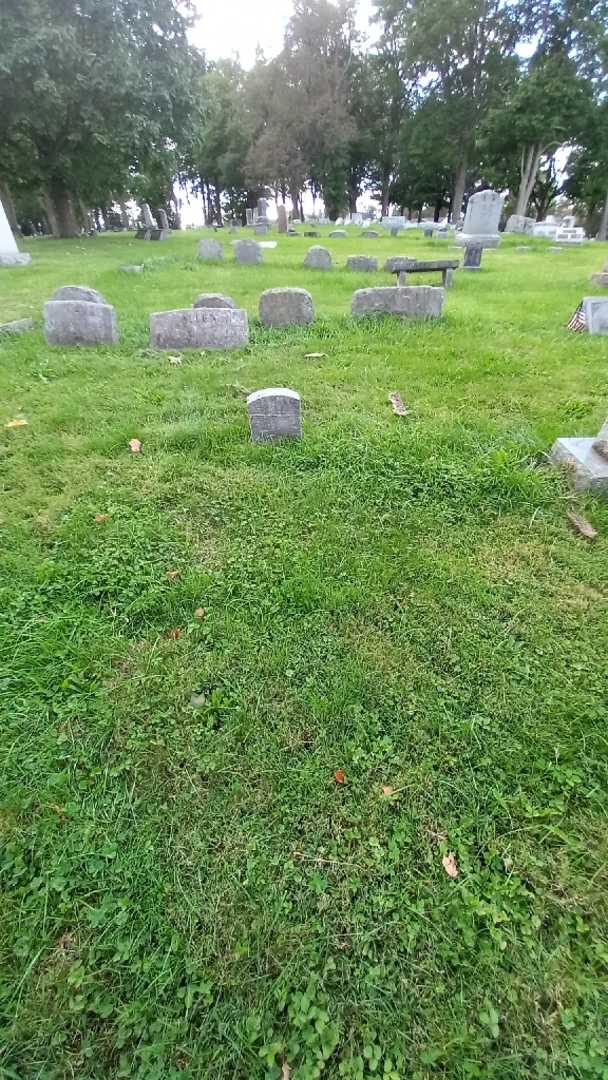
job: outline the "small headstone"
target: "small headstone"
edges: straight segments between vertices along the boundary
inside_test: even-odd
[[[321,246],[313,246],[308,251],[304,260],[304,267],[324,270],[328,270],[332,268],[332,259],[329,250]]]
[[[166,350],[198,349],[221,350],[238,349],[247,345],[249,338],[247,314],[241,309],[199,307],[154,313],[150,314],[150,345],[154,348]]]
[[[329,238],[347,238],[347,232],[342,229],[335,229],[329,233]]]
[[[282,204],[277,207],[277,216],[278,230],[280,234],[286,234],[288,230],[288,223],[286,207]]]
[[[144,264],[135,264],[133,265],[125,265],[120,267],[120,271],[124,273],[135,273],[139,274],[144,272]]]
[[[116,344],[119,339],[115,311],[112,305],[73,300],[50,300],[44,306],[44,333],[47,343],[51,345],[83,345]]]
[[[346,266],[348,270],[360,272],[372,272],[378,270],[378,259],[374,257],[362,256],[352,256],[347,258]]]
[[[270,327],[279,327],[293,325],[305,325],[314,321],[314,309],[311,294],[304,289],[300,288],[273,288],[262,292],[259,303],[259,315],[262,325]]]
[[[149,230],[154,230],[158,228],[158,226],[152,214],[148,203],[143,203],[141,209],[141,214],[144,227]]]
[[[301,399],[297,392],[288,388],[268,388],[251,393],[247,399],[247,406],[250,423],[252,441],[257,442],[274,442],[289,438],[300,438],[302,433],[301,428]]]
[[[0,199],[0,267],[26,265],[31,262],[31,255],[20,253],[8,221],[4,207]]]
[[[406,220],[404,216],[386,216],[386,215],[381,218],[381,225],[385,228],[389,230],[392,235],[395,230],[397,232],[405,228],[406,224]]]
[[[444,288],[452,288],[454,281],[454,270],[449,268],[445,271],[444,280]]]
[[[29,331],[34,328],[34,322],[32,318],[22,318],[24,319],[14,320],[8,323],[0,324],[0,335],[18,335]]]
[[[309,238],[315,238],[319,235],[317,231],[315,230],[307,230],[309,231],[304,231],[304,237]]]
[[[585,315],[587,328],[588,332],[592,335],[600,335],[604,336],[608,335],[608,297],[583,297],[583,310]]]
[[[358,290],[353,293],[351,311],[354,316],[385,314],[392,314],[402,318],[426,319],[439,318],[442,313],[444,301],[444,289],[431,286],[406,286],[404,287],[383,287]]]
[[[379,238],[379,234],[376,230],[368,229],[361,234],[361,238],[366,239],[375,239]]]
[[[198,258],[207,261],[219,261],[223,260],[223,245],[217,240],[210,238],[204,238],[199,242],[198,249]]]
[[[551,458],[554,465],[566,467],[570,481],[576,491],[588,490],[608,499],[608,458],[601,452],[603,443],[608,437],[608,419],[596,438],[558,438],[552,447]]]
[[[605,271],[592,274],[590,279],[591,283],[599,287],[608,288],[608,272]]]
[[[517,245],[514,250],[519,253],[525,253],[533,251],[532,246],[528,245]]]
[[[483,246],[475,242],[468,242],[465,247],[462,270],[479,270],[481,267],[481,262],[483,250]]]
[[[256,235],[265,235],[271,231],[271,226],[269,221],[265,219],[258,218],[254,225],[254,231]]]
[[[199,295],[193,304],[193,308],[223,308],[236,309],[237,305],[233,299],[226,295],[218,293],[204,293]]]
[[[253,224],[253,208],[246,207],[246,225],[250,228]]]
[[[255,241],[248,239],[244,239],[233,242],[234,253],[237,263],[242,264],[260,264],[263,260],[263,253],[259,244]]]
[[[423,236],[426,238],[432,238],[433,236],[434,230],[433,226],[428,226],[423,228]]]
[[[515,233],[532,235],[535,223],[535,218],[527,217],[523,215],[512,214],[508,219],[505,228],[505,233]]]
[[[547,249],[548,252],[553,253],[561,253],[564,249],[560,247],[556,246],[549,246]]]
[[[490,189],[486,189],[473,195],[469,199],[462,231],[456,238],[459,246],[466,246],[470,241],[487,248],[497,248],[501,240],[498,230],[504,198],[501,194]]]
[[[101,304],[107,304],[106,300],[101,293],[89,287],[76,285],[66,285],[56,289],[50,298],[51,301],[66,301],[70,300]]]

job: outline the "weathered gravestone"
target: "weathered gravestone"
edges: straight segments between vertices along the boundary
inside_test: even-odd
[[[105,297],[98,291],[88,287],[79,285],[67,285],[58,288],[54,291],[50,299],[52,301],[67,301],[69,300],[100,304],[107,304]]]
[[[247,399],[247,404],[252,440],[256,442],[274,442],[289,438],[300,438],[302,433],[301,426],[301,399],[297,392],[288,388],[268,388],[252,393]]]
[[[138,274],[143,273],[145,268],[143,264],[136,264],[132,265],[125,265],[120,267],[120,271],[124,273],[134,273]]]
[[[50,300],[44,306],[44,333],[47,343],[51,345],[83,345],[116,344],[119,339],[115,311],[112,305],[74,300]]]
[[[163,207],[157,210],[156,215],[158,223],[158,228],[151,231],[150,239],[155,240],[164,240],[169,238],[171,232],[169,225],[167,214]]]
[[[278,230],[280,234],[286,234],[288,230],[288,223],[286,207],[282,204],[277,207],[277,218]]]
[[[300,288],[274,288],[263,291],[259,303],[259,317],[263,325],[271,327],[279,327],[293,325],[305,325],[314,321],[314,309],[311,294],[304,289]]]
[[[150,314],[150,343],[152,347],[165,350],[194,349],[225,350],[243,348],[249,341],[247,313],[240,309],[198,307]]]
[[[500,240],[498,229],[504,199],[502,195],[490,189],[486,189],[475,194],[469,198],[462,232],[457,234],[456,241],[460,246],[466,246],[470,241],[487,248],[495,248],[499,246]]]
[[[589,490],[608,499],[608,421],[607,419],[596,438],[558,438],[552,447],[551,460],[556,466],[567,467],[569,478],[575,490]]]
[[[205,238],[200,241],[198,247],[198,258],[207,261],[219,261],[223,260],[223,245],[218,241],[211,238]]]
[[[379,237],[379,233],[376,231],[371,229],[367,229],[362,233],[360,238],[367,239],[376,239]]]
[[[593,284],[600,287],[608,287],[608,261],[603,265],[603,270],[592,274],[590,279]]]
[[[442,313],[445,293],[443,288],[428,286],[400,286],[363,289],[355,291],[352,298],[351,313],[356,316],[383,314],[392,314],[402,318],[424,319],[439,318]]]
[[[332,259],[329,250],[321,246],[313,246],[308,251],[304,260],[304,267],[324,270],[328,270],[332,268]]]
[[[263,260],[263,252],[261,246],[255,241],[247,239],[237,241],[233,242],[234,253],[237,263],[242,264],[260,264]]]
[[[31,255],[20,253],[8,221],[2,202],[0,200],[0,267],[26,265],[31,262]]]
[[[426,226],[423,230],[423,236],[426,238],[432,238],[433,236],[434,231],[434,227],[432,226]]]
[[[346,266],[348,270],[360,272],[372,272],[378,270],[378,259],[374,257],[364,256],[352,256],[347,258]]]
[[[0,335],[18,335],[29,331],[34,328],[34,320],[31,318],[24,318],[5,323],[0,325]]]
[[[141,220],[136,235],[136,239],[150,240],[153,232],[158,231],[158,226],[152,214],[148,203],[143,203],[141,207]]]
[[[512,214],[508,219],[505,228],[505,233],[512,233],[532,235],[536,219],[522,215]]]
[[[204,293],[199,295],[193,304],[193,308],[224,308],[237,309],[237,305],[233,299],[226,295],[218,293]]]
[[[464,255],[462,270],[473,271],[481,269],[481,262],[483,250],[483,246],[476,242],[468,242],[465,247]]]
[[[583,308],[588,332],[593,335],[600,335],[604,336],[608,335],[608,297],[596,297],[583,297]]]
[[[335,229],[329,233],[329,238],[347,238],[347,232],[342,229]]]
[[[247,207],[245,212],[246,214],[246,225],[250,228],[253,224],[253,208]]]

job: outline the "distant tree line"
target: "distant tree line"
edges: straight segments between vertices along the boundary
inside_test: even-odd
[[[409,213],[460,216],[466,195],[487,184],[509,191],[508,211],[544,217],[560,194],[568,197],[593,232],[606,239],[608,224],[608,0],[375,0],[379,38],[370,50],[355,31],[355,0],[296,0],[280,54],[269,60],[260,55],[249,72],[232,59],[211,63],[187,42],[192,13],[190,0],[4,0],[0,10],[0,195],[12,222],[41,219],[54,236],[72,236],[102,216],[106,224],[125,222],[125,204],[132,197],[175,212],[174,181],[189,181],[202,194],[207,222],[222,224],[225,215],[241,217],[262,193],[290,203],[300,216],[304,192],[321,199],[330,218],[354,209],[363,191],[377,198],[385,214],[392,204]]]

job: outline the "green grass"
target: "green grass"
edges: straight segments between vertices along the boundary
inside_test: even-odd
[[[563,326],[607,255],[603,244],[551,255],[543,241],[518,254],[514,237],[484,256],[482,273],[457,276],[440,324],[350,320],[352,289],[390,280],[344,271],[346,254],[449,253],[419,236],[363,242],[326,239],[338,264],[331,274],[300,269],[309,240],[282,238],[260,268],[197,263],[195,233],[156,246],[114,236],[79,242],[33,241],[31,267],[0,271],[0,321],[33,314],[36,332],[0,342],[2,457],[0,985],[0,1077],[275,1080],[287,1061],[292,1078],[520,1080],[524,1077],[593,1080],[608,1077],[607,808],[608,506],[588,497],[575,502],[601,533],[592,546],[567,529],[571,495],[544,457],[556,435],[595,434],[608,410],[606,339],[568,333]],[[186,353],[180,367],[147,347],[148,312],[189,305],[203,290],[226,291],[250,312],[250,348],[238,353]],[[56,285],[88,283],[116,304],[122,336],[115,348],[58,350],[44,345],[40,307]],[[303,395],[304,440],[262,448],[249,442],[244,391],[287,384]],[[259,293],[276,284],[309,287],[319,316],[311,328],[268,332],[255,322]],[[396,419],[386,398],[396,389],[411,406],[411,419]],[[454,852],[460,875],[451,881],[441,865],[445,853]],[[143,275],[121,275],[119,265],[144,259]],[[4,428],[15,417],[26,417],[26,428]]]

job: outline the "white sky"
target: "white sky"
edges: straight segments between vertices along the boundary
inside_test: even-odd
[[[267,58],[276,55],[280,50],[286,25],[292,13],[292,0],[215,0],[195,0],[199,18],[190,36],[193,43],[203,49],[211,60],[238,55],[242,65],[248,69],[253,65],[257,46],[261,47]],[[359,0],[357,24],[361,33],[369,34],[368,22],[373,10],[372,0]]]

